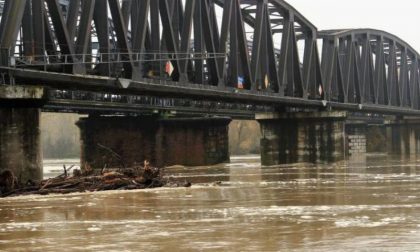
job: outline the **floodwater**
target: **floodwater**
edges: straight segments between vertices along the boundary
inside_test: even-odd
[[[210,167],[173,167],[166,169],[165,175],[179,181],[190,180],[193,184],[192,188],[164,188],[139,191],[120,191],[63,195],[34,196],[0,199],[0,251],[420,251],[420,160],[395,158],[379,154],[356,161],[349,161],[326,165],[299,164],[262,168],[257,157],[233,157],[232,163]],[[46,163],[48,176],[61,172],[63,162],[69,164],[72,160],[56,161]]]

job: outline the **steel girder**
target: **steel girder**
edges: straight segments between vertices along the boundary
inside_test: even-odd
[[[353,29],[351,30],[332,30],[319,32],[319,37],[323,39],[322,66],[322,72],[330,100],[345,103],[373,104],[416,109],[420,109],[419,92],[419,70],[420,55],[409,44],[396,36],[383,31],[368,29]]]

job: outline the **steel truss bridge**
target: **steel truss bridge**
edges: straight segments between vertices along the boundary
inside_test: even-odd
[[[55,111],[98,111],[113,113],[134,113],[155,110],[177,111],[187,113],[225,114],[240,117],[250,117],[257,112],[301,109],[306,110],[333,109],[367,113],[410,115],[420,115],[419,54],[408,44],[399,38],[387,32],[369,29],[357,29],[321,31],[284,0],[44,0],[1,0],[0,5],[1,12],[0,35],[0,71],[2,84],[42,85],[49,88],[49,99],[44,109]]]

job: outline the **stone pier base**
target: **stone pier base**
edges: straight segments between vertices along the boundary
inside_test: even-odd
[[[26,183],[29,180],[41,180],[43,175],[42,164],[42,153],[40,139],[40,109],[38,108],[44,96],[44,92],[42,88],[30,87],[8,86],[0,86],[0,171],[9,169],[13,172],[20,182]]]
[[[356,156],[360,155],[368,153],[367,152],[367,134],[368,128],[366,124],[353,124],[347,123],[345,126],[345,139],[346,155],[349,156]]]
[[[388,122],[386,129],[387,146],[386,144],[388,154],[403,155],[411,155],[420,153],[420,119],[407,119],[405,120],[395,120]]]
[[[120,155],[125,165],[130,166],[137,164],[142,164],[145,159],[149,160],[155,166],[182,165],[190,166],[211,165],[229,161],[228,126],[231,120],[227,118],[198,118],[176,119],[158,119],[151,117],[90,117],[79,120],[78,125],[81,131],[81,164],[88,164],[94,168],[117,167],[121,165],[121,161],[110,150]]]
[[[387,129],[386,125],[384,124],[380,124],[382,125],[370,125],[367,127],[366,136],[366,147],[367,153],[386,153],[387,151],[387,142],[388,140],[386,135]]]
[[[346,118],[346,113],[338,112],[321,112],[317,113],[299,113],[267,114],[257,115],[257,119],[260,124],[262,133],[261,146],[261,159],[262,164],[267,166],[281,164],[303,162],[332,162],[345,159],[344,136],[344,122]]]
[[[370,125],[366,124],[358,124],[346,123],[346,144],[349,156],[354,156],[366,153],[386,153],[392,155],[411,155],[420,153],[420,119],[387,119],[381,124],[374,124]]]

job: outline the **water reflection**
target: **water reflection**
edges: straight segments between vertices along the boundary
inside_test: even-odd
[[[277,251],[292,250],[303,251],[348,250],[407,251],[420,249],[420,211],[419,160],[411,157],[403,158],[380,155],[369,155],[362,158],[328,165],[298,164],[261,168],[258,157],[238,157],[232,159],[232,163],[213,167],[170,167],[165,170],[166,176],[178,180],[188,180],[194,183],[193,188],[165,188],[154,190],[91,193],[81,194],[23,197],[0,200],[0,251],[22,251],[30,247],[32,251],[80,250],[121,251],[162,251],[228,250],[243,251]]]

